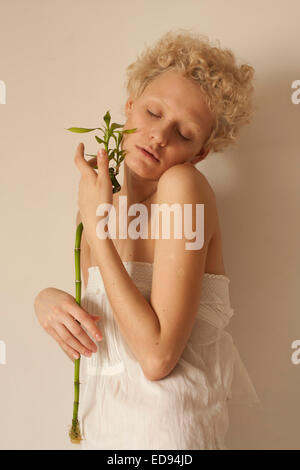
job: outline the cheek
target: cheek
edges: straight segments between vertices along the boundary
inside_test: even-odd
[[[124,125],[123,130],[135,128],[137,128],[137,129],[134,133],[130,134],[125,134],[124,137],[125,139],[125,136],[128,137],[132,136],[138,132],[138,129],[140,125],[139,120],[136,115],[134,115],[130,114],[126,121]]]
[[[130,125],[127,127],[126,128],[130,129],[132,128],[136,128],[138,129],[134,132],[129,134],[123,134],[123,137],[120,145],[121,149],[125,149],[125,150],[130,148],[134,145],[138,143],[139,131],[138,127],[135,123],[134,125]],[[124,128],[125,129],[125,125]]]

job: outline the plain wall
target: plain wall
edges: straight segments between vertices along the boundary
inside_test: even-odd
[[[116,122],[124,122],[122,108],[126,101],[125,70],[141,51],[170,29],[187,28],[206,35],[233,50],[239,62],[249,63],[256,69],[255,96],[257,111],[251,124],[243,129],[238,145],[229,147],[223,154],[211,154],[196,167],[205,174],[216,194],[222,231],[226,273],[230,278],[230,297],[235,312],[228,330],[232,335],[262,402],[262,410],[235,407],[231,411],[231,423],[226,445],[232,449],[300,449],[299,426],[300,365],[291,363],[291,343],[300,337],[299,303],[298,298],[300,276],[299,237],[299,136],[300,106],[292,103],[292,82],[300,78],[299,60],[300,54],[299,27],[300,5],[298,0],[225,0],[151,0],[106,1],[88,0],[82,2],[70,0],[0,0],[0,80],[6,84],[6,104],[0,104],[1,206],[1,238],[2,242],[0,283],[1,291],[0,339],[6,347],[6,364],[0,364],[0,449],[74,449],[68,440],[68,428],[71,423],[73,399],[73,365],[54,340],[43,331],[34,315],[34,298],[41,289],[50,286],[65,290],[74,296],[74,250],[79,172],[74,162],[75,148],[80,141],[84,142],[88,153],[95,153],[98,147],[93,134],[74,134],[64,130],[70,126],[97,127],[108,109]]]

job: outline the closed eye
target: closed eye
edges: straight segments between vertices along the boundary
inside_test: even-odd
[[[153,116],[158,117],[160,117],[154,114],[149,110],[147,110],[150,115]]]
[[[160,117],[156,115],[149,110],[147,108],[147,111],[151,116],[159,118]],[[189,141],[192,139],[187,138],[184,136],[179,132],[179,134],[184,140]]]

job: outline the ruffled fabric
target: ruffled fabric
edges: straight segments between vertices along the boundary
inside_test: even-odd
[[[114,318],[98,266],[89,267],[89,278],[87,288],[80,305],[92,314],[101,316],[99,326],[103,334],[103,340],[99,344],[98,351],[89,358],[82,356],[80,373],[81,384],[79,414],[84,436],[82,448],[93,449],[226,449],[224,442],[229,425],[228,404],[243,404],[251,406],[259,405],[260,401],[249,375],[230,334],[224,330],[233,315],[229,297],[229,278],[223,275],[204,274],[200,303],[192,333],[181,357],[173,371],[161,381],[150,381],[145,377],[141,368],[123,337]],[[153,264],[129,261],[124,263],[128,273],[146,299],[150,300]]]

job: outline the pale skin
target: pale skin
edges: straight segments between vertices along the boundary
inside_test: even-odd
[[[215,203],[212,191],[205,178],[194,166],[208,154],[208,149],[204,150],[204,144],[212,129],[213,117],[205,103],[199,86],[174,72],[167,72],[152,81],[137,100],[128,99],[125,108],[127,119],[124,128],[138,128],[137,132],[125,135],[122,144],[127,153],[124,163],[124,179],[121,191],[112,197],[108,179],[108,159],[98,160],[99,170],[98,175],[84,159],[82,143],[77,147],[75,162],[82,175],[80,186],[78,202],[80,212],[77,216],[76,225],[82,220],[84,227],[82,243],[82,255],[84,250],[92,255],[93,264],[99,267],[115,319],[127,342],[140,364],[148,380],[159,380],[169,374],[176,365],[184,349],[192,330],[199,301],[208,245],[216,228]],[[94,234],[97,218],[93,216],[98,203],[111,201],[116,207],[119,195],[127,195],[128,204],[153,201],[170,204],[205,203],[205,244],[200,250],[192,251],[185,250],[186,239],[159,239],[154,241],[153,276],[150,303],[143,297],[128,274],[118,253],[117,246],[111,239],[101,240]],[[79,321],[96,339],[96,331],[101,334],[93,317],[78,306],[73,297],[61,291],[45,289],[36,299],[35,308],[40,323],[53,337],[70,358],[74,359],[75,353],[95,352],[95,345],[75,319]],[[159,156],[159,162],[144,157],[136,146],[146,146]],[[84,265],[87,261],[82,258],[82,269],[86,272]],[[88,278],[84,275],[85,285]]]
[[[214,120],[204,100],[201,90],[197,84],[191,82],[173,71],[168,71],[158,77],[148,85],[140,97],[134,101],[131,97],[126,101],[125,112],[127,119],[124,129],[134,126],[139,129],[133,134],[124,135],[122,146],[128,153],[124,162],[124,180],[121,190],[116,196],[127,195],[129,203],[146,201],[155,193],[160,176],[169,168],[178,164],[185,164],[194,165],[207,156],[209,149],[204,149],[203,145],[211,132]],[[160,162],[155,165],[140,157],[135,145],[141,146],[146,145],[159,155]],[[182,137],[187,137],[192,140],[188,141]],[[152,116],[149,111],[157,116]]]

